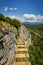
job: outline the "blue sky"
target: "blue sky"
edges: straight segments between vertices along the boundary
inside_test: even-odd
[[[43,0],[0,0],[0,13],[2,13],[6,16],[9,16],[11,18],[16,18],[23,22],[27,22],[25,21],[30,22],[43,22]]]

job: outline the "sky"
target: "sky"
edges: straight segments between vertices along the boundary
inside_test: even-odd
[[[43,0],[0,0],[0,13],[4,14],[4,15],[9,17],[12,18],[16,18],[22,22],[43,22]]]

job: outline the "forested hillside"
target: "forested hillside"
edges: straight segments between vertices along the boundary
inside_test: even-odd
[[[43,36],[43,24],[30,24],[28,25],[29,24],[25,25],[30,32],[34,32],[39,34],[39,35]]]
[[[25,25],[26,27],[31,29],[43,31],[43,24],[29,24]]]
[[[32,46],[30,44],[29,50],[30,48],[29,52],[30,56],[30,60],[32,63],[32,65],[43,65],[43,38],[42,38],[38,36],[33,33],[32,36],[32,43],[33,41]]]
[[[31,37],[32,45],[30,45],[29,50],[30,58],[30,62],[31,60],[32,65],[43,65],[43,24],[37,25],[38,24],[34,25],[24,25],[26,26],[28,30],[30,30]]]

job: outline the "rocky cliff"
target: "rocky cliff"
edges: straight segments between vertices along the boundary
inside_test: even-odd
[[[2,22],[2,24],[0,21],[0,65],[12,65],[10,64],[14,61],[16,61],[16,56],[17,44],[19,40],[21,43],[23,42],[27,42],[28,44],[29,46],[31,42],[31,38],[30,34],[25,27],[26,26],[21,25],[21,26],[18,30],[18,32],[16,28],[7,23]],[[21,40],[22,41],[20,41],[20,40]],[[25,49],[24,48],[24,50],[25,50]]]
[[[14,61],[15,55],[15,51],[16,41],[16,37],[15,37],[17,33],[17,29],[9,24],[7,23],[2,22],[1,24],[0,22],[0,64],[3,65],[10,65],[10,63]]]

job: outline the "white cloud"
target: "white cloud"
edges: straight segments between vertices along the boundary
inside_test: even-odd
[[[41,15],[29,14],[23,14],[23,17],[24,21],[31,22],[43,22],[43,16]]]
[[[10,17],[12,19],[16,19],[20,20],[20,18],[16,16],[12,15],[7,16]]]
[[[20,16],[9,15],[9,17],[13,19],[17,19],[21,21],[19,22],[43,22],[43,16],[41,15],[29,14],[22,14],[24,15]]]
[[[7,6],[8,7],[3,7],[3,10],[6,11],[14,11],[18,9],[19,8],[14,7],[16,8],[12,8]]]
[[[3,7],[4,11],[8,11],[8,7]]]
[[[17,17],[13,15],[9,15],[9,17],[13,19],[17,18]]]
[[[12,9],[14,8],[9,8],[10,11],[14,10]]]
[[[14,8],[14,10],[17,10],[19,8]]]
[[[24,14],[23,17],[27,19],[31,19],[32,18],[33,19],[37,17],[33,14]]]

